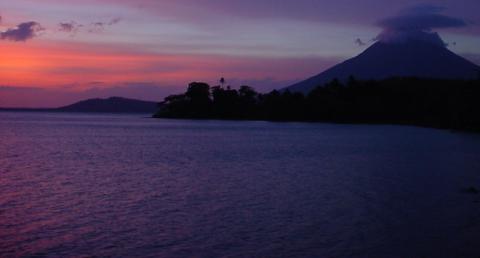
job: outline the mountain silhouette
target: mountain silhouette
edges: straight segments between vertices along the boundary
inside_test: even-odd
[[[90,99],[82,101],[63,107],[56,109],[56,111],[69,112],[81,112],[104,113],[154,113],[158,108],[156,102],[152,102],[118,97],[111,97],[107,99]]]
[[[413,77],[435,79],[475,79],[479,77],[480,71],[480,67],[464,58],[457,55],[442,45],[436,44],[426,41],[412,39],[407,41],[399,42],[386,42],[378,41],[359,55],[335,66],[313,77],[295,84],[286,88],[291,91],[307,93],[316,87],[337,79],[341,81],[346,81],[351,75],[360,80],[380,80],[392,77]]]

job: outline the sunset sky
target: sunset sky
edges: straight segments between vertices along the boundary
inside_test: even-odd
[[[480,0],[451,0],[435,1],[430,4],[409,0],[390,1],[378,0],[355,1],[351,0],[175,0],[0,0],[0,107],[53,107],[92,97],[122,96],[150,100],[160,100],[168,94],[182,91],[190,81],[205,81],[213,84],[222,76],[233,86],[248,84],[262,91],[283,87],[318,73],[339,62],[358,54],[370,45],[383,30],[381,20],[402,15],[408,8],[427,9],[433,13],[464,21],[460,26],[435,26],[451,50],[480,65]]]

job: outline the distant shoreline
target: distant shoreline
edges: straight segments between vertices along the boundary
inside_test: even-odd
[[[157,109],[157,104],[156,102],[125,98],[121,97],[111,97],[106,99],[97,98],[84,100],[67,106],[54,108],[32,108],[14,107],[16,108],[8,107],[1,107],[0,111],[21,112],[47,112],[92,113],[126,113],[153,114]]]
[[[395,126],[408,126],[432,129],[445,130],[456,132],[480,134],[480,130],[475,129],[455,128],[436,126],[424,124],[417,124],[409,122],[387,121],[382,122],[376,121],[322,121],[314,120],[310,121],[306,120],[276,120],[254,119],[236,119],[232,118],[228,119],[226,118],[222,119],[218,118],[185,118],[161,117],[160,119],[172,120],[195,121],[215,121],[248,122],[258,122],[281,123],[295,123],[318,124],[356,125],[374,126],[376,125]],[[130,114],[143,115],[147,116],[144,118],[158,119],[158,117],[154,117],[151,113],[128,113],[124,112],[120,113],[106,112],[98,112],[64,111],[56,109],[40,109],[18,108],[0,108],[0,113],[5,112],[34,113],[47,113],[78,114],[105,115],[109,114],[116,115],[126,115]]]
[[[281,123],[294,123],[317,124],[323,124],[346,125],[351,125],[380,126],[382,125],[387,126],[406,126],[440,130],[445,130],[455,132],[469,133],[480,134],[480,130],[475,128],[456,128],[446,127],[424,124],[417,124],[409,122],[387,121],[382,122],[376,121],[332,121],[324,120],[326,121],[314,120],[276,120],[254,119],[242,119],[205,118],[185,118],[163,117],[157,117],[153,116],[150,118],[156,119],[188,121],[214,121],[247,122],[258,122]]]
[[[151,112],[117,112],[95,111],[80,111],[64,110],[52,108],[53,109],[44,108],[46,109],[38,108],[0,108],[0,112],[9,112],[30,113],[54,113],[75,114],[117,114],[121,115],[122,114],[137,114],[148,115],[149,117],[153,116]]]
[[[0,108],[0,112],[62,112],[55,108],[54,108]]]

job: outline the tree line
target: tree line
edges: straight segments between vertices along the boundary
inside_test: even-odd
[[[443,128],[471,130],[480,130],[480,80],[445,80],[410,78],[393,78],[376,81],[372,80],[360,81],[351,76],[345,84],[336,79],[318,87],[306,95],[298,92],[291,92],[287,90],[279,91],[275,90],[262,95],[249,86],[242,86],[238,89],[234,89],[228,86],[224,87],[224,79],[220,85],[212,87],[206,83],[200,82],[191,82],[184,94],[168,96],[163,102],[159,103],[159,111],[153,116],[159,118],[254,120],[285,121],[316,121],[346,123],[380,123],[409,124]]]

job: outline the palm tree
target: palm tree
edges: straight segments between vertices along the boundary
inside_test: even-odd
[[[226,82],[224,78],[223,77],[220,79],[220,83],[222,86],[223,87],[225,83]]]

